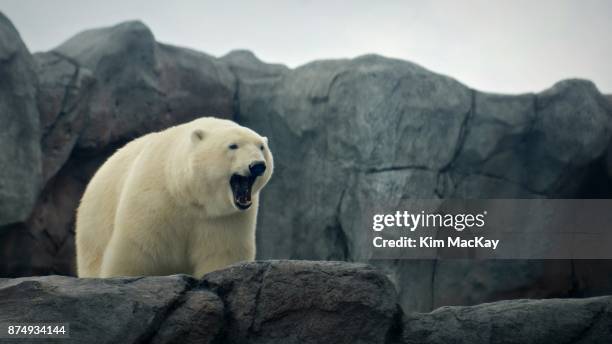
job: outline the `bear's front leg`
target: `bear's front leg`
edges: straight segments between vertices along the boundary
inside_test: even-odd
[[[212,271],[221,269],[233,264],[243,261],[254,261],[256,253],[255,234],[256,211],[251,210],[246,212],[236,214],[231,216],[215,219],[211,219],[197,223],[192,232],[193,234],[189,247],[190,253],[190,258],[193,268],[193,276],[199,278],[205,274]]]
[[[105,251],[101,268],[100,277],[105,278],[111,277],[128,276],[158,275],[158,269],[154,265],[154,260],[136,243],[118,233],[114,233],[113,237],[109,243]]]

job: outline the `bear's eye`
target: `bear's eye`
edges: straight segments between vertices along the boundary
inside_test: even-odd
[[[238,145],[236,144],[231,144],[227,147],[232,150],[238,149]]]
[[[260,145],[260,150],[264,151],[262,150],[264,150],[264,145]]]

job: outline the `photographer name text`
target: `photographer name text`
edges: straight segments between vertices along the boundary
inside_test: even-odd
[[[380,235],[374,235],[372,243],[375,248],[483,248],[496,250],[501,240],[496,239],[488,239],[482,235],[476,235],[472,237],[458,236],[450,236],[444,239],[438,239],[433,236],[425,234],[416,238],[404,236],[389,238],[384,238],[381,232],[400,231],[407,231],[411,233],[420,230],[433,229],[440,230],[449,229],[458,232],[469,230],[482,231],[485,225],[486,211],[475,214],[437,214],[423,212],[417,213],[411,213],[407,211],[397,211],[393,214],[377,214],[373,216],[372,230]]]

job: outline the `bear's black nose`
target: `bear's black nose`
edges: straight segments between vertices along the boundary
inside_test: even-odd
[[[261,161],[255,161],[249,165],[249,170],[252,176],[255,177],[261,176],[265,171],[266,170],[266,166],[265,162]]]

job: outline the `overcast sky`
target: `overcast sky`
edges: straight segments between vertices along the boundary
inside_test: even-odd
[[[234,49],[250,49],[265,62],[278,62],[294,67],[316,59],[354,57],[368,52],[413,61],[431,70],[449,75],[479,90],[509,93],[539,91],[564,78],[577,77],[592,79],[604,93],[612,93],[612,0],[532,0],[362,1],[309,1],[303,0],[253,1],[195,1],[113,0],[99,1],[65,0],[44,1],[30,0],[0,0],[0,8],[13,22],[31,51],[49,50],[83,29],[111,25],[127,20],[140,19],[149,26],[159,41],[193,48],[219,57]]]

